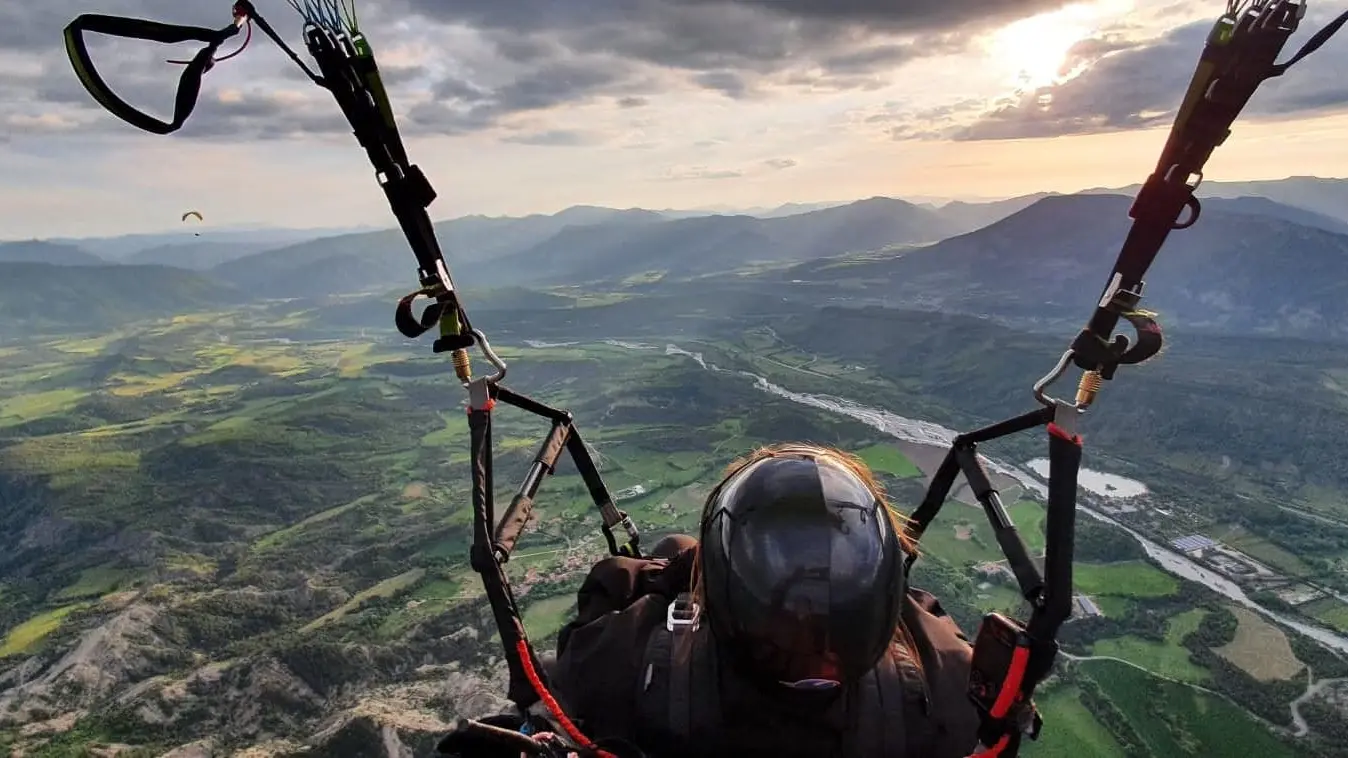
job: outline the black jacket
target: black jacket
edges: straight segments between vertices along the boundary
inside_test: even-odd
[[[643,680],[649,676],[648,644],[657,630],[663,630],[668,604],[678,593],[686,590],[695,551],[687,551],[668,561],[656,559],[607,558],[594,566],[578,592],[578,617],[559,632],[557,661],[553,679],[555,690],[569,714],[580,722],[582,730],[593,739],[618,738],[637,744],[653,755],[668,755],[657,745],[641,744],[651,733],[648,710],[640,701]],[[973,647],[931,594],[911,588],[903,612],[904,623],[914,639],[920,662],[926,712],[919,717],[928,736],[922,754],[910,758],[963,758],[975,750],[979,716],[966,694]],[[788,756],[800,751],[800,740],[782,736],[792,744],[764,745],[765,754]],[[755,730],[769,736],[790,734],[790,730],[763,723]],[[884,758],[904,758],[912,752],[887,749]],[[859,754],[880,758],[882,752],[871,748]]]

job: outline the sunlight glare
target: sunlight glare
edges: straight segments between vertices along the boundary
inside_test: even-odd
[[[1091,24],[1059,11],[1039,15],[1009,24],[990,36],[987,47],[989,54],[997,66],[1007,71],[1018,87],[1031,90],[1050,85],[1064,78],[1060,72],[1073,45],[1091,33]]]

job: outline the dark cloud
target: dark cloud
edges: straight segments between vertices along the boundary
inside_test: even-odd
[[[221,28],[230,22],[229,4],[206,3],[190,5],[179,0],[99,0],[92,2],[77,0],[41,0],[37,2],[14,1],[0,4],[0,49],[25,52],[51,50],[61,48],[63,29],[79,15],[93,12],[110,15],[121,15],[157,19],[170,23]]]
[[[884,28],[927,31],[958,26],[975,21],[982,21],[996,24],[1069,5],[1076,0],[1051,0],[1047,2],[1027,2],[1021,0],[889,0],[675,0],[676,4],[699,6],[757,6],[785,18],[810,19],[828,22],[849,22]]]
[[[975,33],[1070,4],[1069,0],[364,0],[361,20],[380,51],[412,42],[436,53],[424,61],[402,55],[381,67],[406,133],[455,134],[499,130],[503,140],[528,144],[592,144],[593,133],[557,129],[524,117],[570,105],[595,102],[626,109],[646,105],[650,96],[678,80],[737,99],[771,96],[785,87],[808,91],[873,90],[893,83],[893,70],[919,57],[959,52]],[[896,110],[867,119],[895,139],[988,140],[1090,133],[1162,125],[1172,120],[1211,22],[1204,20],[1140,44],[1135,29],[1120,27],[1074,45],[1062,73],[1078,75],[1061,84],[992,104],[963,102],[924,111]],[[0,0],[0,52],[22,53],[38,66],[0,75],[0,123],[24,123],[24,130],[131,129],[99,109],[77,83],[61,48],[61,29],[78,14],[91,10],[216,28],[228,22],[228,3],[184,3],[179,0]],[[265,37],[256,33],[250,50],[208,74],[199,109],[181,135],[206,139],[265,139],[349,131],[328,95],[311,85]],[[1273,117],[1335,110],[1348,103],[1348,79],[1330,74],[1348,65],[1348,45],[1330,45],[1286,76],[1264,86],[1246,113]],[[167,115],[180,69],[163,63],[169,47],[141,42],[93,45],[117,92],[148,111]],[[296,50],[303,50],[291,9],[278,2],[260,5]],[[1334,14],[1317,6],[1303,24],[1302,40]]]
[[[926,129],[919,118],[902,128],[895,138],[951,138],[969,141],[1030,138],[1099,133],[1170,125],[1176,116],[1213,22],[1204,20],[1179,27],[1157,40],[1130,43],[1114,33],[1076,43],[1063,67],[1065,73],[1082,68],[1083,73],[1062,83],[1028,92],[985,113],[971,125],[951,131]],[[1243,117],[1288,118],[1344,109],[1348,104],[1348,81],[1335,74],[1348,66],[1348,47],[1329,45],[1289,71],[1287,75],[1264,83],[1244,111]],[[1286,46],[1280,60],[1287,60],[1311,34],[1333,16],[1326,12],[1310,14],[1293,40]]]
[[[853,51],[841,52],[827,56],[822,61],[822,67],[831,73],[844,74],[869,73],[879,67],[895,68],[920,55],[919,49],[911,45],[889,44],[881,44],[875,46]]]
[[[742,99],[749,93],[749,86],[743,77],[731,71],[711,71],[694,76],[693,81],[703,88],[716,90],[733,99]]]
[[[778,158],[766,160],[763,163],[767,168],[775,171],[792,168],[798,165],[796,160],[788,158]]]
[[[480,28],[502,57],[517,63],[540,66],[579,55],[601,56],[611,61],[615,71],[625,76],[636,65],[649,65],[687,72],[693,82],[736,98],[754,92],[760,79],[814,89],[873,88],[879,76],[914,58],[959,50],[971,33],[1069,4],[1068,0],[670,0],[390,0],[389,8],[441,23]]]
[[[414,130],[446,134],[459,134],[491,128],[511,115],[535,111],[544,111],[563,104],[579,102],[596,97],[618,95],[622,106],[625,97],[644,103],[641,98],[623,94],[636,85],[604,61],[577,60],[559,63],[526,72],[495,88],[488,88],[455,76],[444,78],[434,86],[432,100],[410,108],[406,113]]]
[[[692,20],[696,15],[721,19],[756,10],[759,20],[790,26],[799,22],[855,26],[905,32],[927,32],[976,23],[994,25],[1069,5],[1076,0],[862,0],[570,0],[562,4],[553,0],[458,0],[449,4],[440,0],[389,0],[390,6],[446,21],[464,22],[480,27],[527,31],[566,28],[583,28],[614,22],[636,25],[654,18],[677,16]]]

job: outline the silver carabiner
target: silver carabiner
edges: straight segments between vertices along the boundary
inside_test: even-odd
[[[470,331],[483,355],[496,370],[494,374],[486,378],[487,382],[494,384],[503,380],[507,372],[507,365],[492,348],[481,330],[475,328]],[[465,382],[464,387],[468,386],[469,382]]]
[[[1054,423],[1070,434],[1076,434],[1076,418],[1086,412],[1086,407],[1076,401],[1070,403],[1047,394],[1046,389],[1065,374],[1076,351],[1069,348],[1062,356],[1051,371],[1034,384],[1033,391],[1036,400],[1045,406],[1054,410]]]
[[[1036,400],[1047,407],[1056,408],[1065,405],[1076,405],[1066,403],[1046,394],[1045,390],[1066,372],[1074,355],[1074,350],[1069,348],[1061,357],[1052,370],[1033,385],[1033,393]]]

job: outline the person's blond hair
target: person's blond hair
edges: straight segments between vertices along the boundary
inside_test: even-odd
[[[897,536],[901,547],[906,555],[916,555],[917,547],[907,529],[910,520],[891,505],[882,486],[866,463],[858,456],[832,447],[800,442],[789,442],[763,446],[731,463],[723,474],[722,483],[749,466],[765,459],[786,456],[806,456],[821,462],[830,463],[851,473],[870,491],[889,518],[891,528]],[[895,630],[890,648],[900,659],[909,661],[921,668],[921,663],[911,636],[900,618]],[[701,608],[706,600],[701,573],[701,556],[693,563],[690,581],[690,597]],[[720,487],[711,492],[706,499],[699,522],[700,529],[706,522]]]

